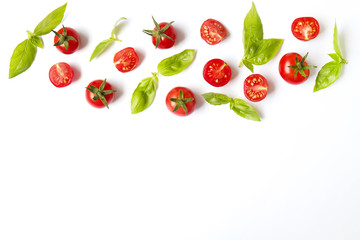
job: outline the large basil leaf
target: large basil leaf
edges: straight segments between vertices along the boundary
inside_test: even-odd
[[[134,114],[139,113],[143,111],[151,105],[155,97],[156,91],[156,82],[158,81],[158,77],[154,73],[153,76],[148,78],[143,79],[138,85],[134,92],[133,93],[131,101],[131,113]]]
[[[157,68],[159,73],[164,76],[171,76],[177,74],[181,72],[187,67],[190,65],[193,60],[195,56],[195,50],[193,49],[187,49],[182,52],[162,60],[158,65]]]
[[[244,100],[235,98],[234,100],[230,102],[230,109],[231,109],[237,114],[240,116],[249,120],[257,121],[261,121],[259,116],[254,108]]]
[[[342,66],[342,63],[337,62],[335,61],[331,61],[324,65],[319,72],[316,79],[315,84],[313,91],[315,92],[325,88],[329,86],[333,83],[339,78]]]
[[[66,9],[67,3],[64,4],[64,5],[56,9],[49,14],[38,24],[34,30],[34,34],[39,36],[44,35],[49,33],[60,24],[64,16],[65,11]]]
[[[245,52],[251,44],[259,41],[263,39],[263,29],[261,20],[258,14],[254,3],[252,3],[252,6],[250,10],[246,16],[244,20],[243,37],[243,41]]]
[[[265,64],[271,60],[277,53],[281,47],[283,42],[283,39],[264,39],[260,41],[255,43],[254,43],[249,46],[249,49],[245,55],[244,58],[249,62],[256,65],[261,65]]]
[[[14,50],[10,61],[9,74],[9,78],[12,78],[27,70],[32,64],[35,58],[37,51],[37,47],[33,45],[29,39],[25,40],[19,44],[17,46]]]

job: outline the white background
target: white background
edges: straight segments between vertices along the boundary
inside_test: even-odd
[[[278,55],[266,65],[255,67],[255,72],[264,75],[270,83],[270,92],[264,101],[252,104],[260,114],[262,122],[253,122],[239,117],[226,106],[211,106],[202,99],[200,94],[211,91],[245,99],[242,86],[244,80],[251,72],[244,67],[237,67],[243,55],[242,34],[244,18],[251,7],[251,1],[187,1],[82,1],[69,0],[63,24],[78,30],[82,38],[82,48],[72,55],[64,55],[53,48],[53,33],[43,36],[45,49],[39,49],[33,65],[25,73],[8,80],[8,68],[12,51],[47,14],[65,2],[59,1],[14,1],[6,2],[0,11],[1,32],[0,153],[0,240],[36,239],[41,240],[119,239],[124,240],[279,240],[360,239],[360,222],[359,89],[359,13],[354,1],[313,1],[257,0],[255,3],[263,24],[265,38],[285,38],[284,43]],[[155,102],[146,110],[134,116],[130,112],[131,94],[141,79],[151,76],[160,60],[182,51],[187,48],[196,49],[196,59],[183,73],[170,77],[160,76]],[[349,64],[344,67],[339,80],[329,87],[316,93],[312,92],[317,72],[330,58],[327,54],[333,52],[332,37],[335,20],[337,22],[343,53]],[[318,66],[303,85],[290,85],[281,79],[277,67],[282,54],[294,51],[304,55],[309,51],[308,64]],[[187,86],[196,94],[198,105],[194,113],[187,117],[178,117],[169,112],[164,103],[167,92],[175,86]],[[92,108],[85,100],[85,88],[90,81],[105,78],[118,90],[117,95],[109,110]],[[155,50],[150,39],[142,30],[153,28],[152,15],[160,22],[173,20],[178,33],[178,43],[170,50]],[[204,64],[212,58],[222,58],[232,67],[233,77],[229,84],[221,88],[212,87],[203,80],[202,71]],[[293,19],[303,16],[312,16],[318,19],[322,29],[319,36],[311,42],[301,42],[292,36],[290,28]],[[222,22],[230,34],[220,45],[208,46],[200,37],[199,29],[203,21],[211,17]],[[54,87],[47,77],[51,65],[64,60],[75,68],[76,79],[70,86],[60,89]],[[124,74],[117,71],[112,62],[113,54],[128,46],[134,47],[140,57],[140,64],[134,71]],[[121,17],[128,18],[118,36],[123,42],[114,44],[101,56],[89,63],[90,54],[99,42],[109,37],[113,24]]]

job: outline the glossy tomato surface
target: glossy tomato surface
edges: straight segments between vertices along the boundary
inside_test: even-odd
[[[172,39],[167,38],[163,36],[160,37],[160,41],[158,46],[156,47],[162,49],[167,49],[173,47],[176,42],[177,38],[177,33],[175,27],[174,28],[171,24],[168,29],[163,33]],[[165,22],[160,22],[159,25],[160,29],[162,29],[169,23]],[[152,36],[152,42],[154,46],[156,46],[157,38],[158,37]],[[158,30],[155,26],[154,30],[156,31]]]
[[[136,68],[137,64],[138,66],[139,58],[136,52],[133,47],[129,47],[124,49],[123,49],[116,53],[114,56],[113,63],[114,61],[115,66],[119,71],[124,73],[127,72],[131,71]]]
[[[61,45],[55,47],[59,50],[59,51],[65,54],[71,54],[78,50],[78,49],[80,45],[80,36],[76,30],[72,28],[68,27],[65,27],[65,34],[64,31],[64,27],[60,29],[56,32],[62,35],[64,39],[55,34],[54,39],[54,44],[58,43],[60,40],[60,43],[63,42]],[[67,42],[68,44],[67,48],[66,46],[66,43],[64,43]]]
[[[303,69],[304,73],[307,77],[304,76],[299,73],[295,74],[296,69],[290,67],[292,66],[296,66],[297,64],[296,57],[300,63],[302,59],[303,59],[301,55],[297,53],[293,52],[292,53],[288,53],[284,55],[281,59],[279,63],[279,72],[282,78],[287,82],[291,84],[298,84],[302,83],[308,79],[310,73],[310,69]],[[304,61],[302,65],[307,66],[308,65],[306,61]]]
[[[195,110],[196,102],[195,96],[191,90],[185,87],[176,87],[172,89],[171,89],[167,95],[166,98],[166,105],[169,111],[173,112],[175,115],[182,116],[186,116],[190,114]]]
[[[298,39],[303,41],[307,41],[316,38],[318,35],[320,30],[320,26],[318,22],[315,18],[311,17],[302,17],[294,20],[291,27],[291,30],[294,36]]]
[[[85,96],[88,103],[92,106],[98,108],[102,108],[106,106],[100,99],[94,100],[95,94],[87,89],[86,88]],[[89,83],[87,88],[91,88],[91,86],[96,87],[94,88],[100,89],[102,84],[103,84],[104,80],[95,80]],[[114,92],[107,94],[105,94],[106,92],[102,94],[104,97],[107,103],[108,104],[109,104],[113,101],[114,97]],[[103,88],[101,92],[114,90],[112,86],[112,85],[107,82],[105,82],[104,90]]]
[[[257,102],[262,100],[267,96],[268,90],[268,83],[265,77],[259,74],[252,74],[245,79],[244,84],[244,93],[247,99],[253,102]]]
[[[211,85],[215,87],[221,87],[225,85],[230,81],[232,74],[231,68],[230,67],[227,63],[220,59],[212,59],[205,64],[203,71],[203,76],[206,81]]]
[[[61,88],[62,87],[68,86],[73,80],[74,76],[74,72],[71,66],[68,64],[64,62],[60,62],[55,64],[50,68],[49,73],[49,78],[52,84],[57,87]]]
[[[205,42],[211,45],[214,45],[220,43],[227,35],[227,31],[223,24],[216,20],[212,19],[206,19],[208,20],[204,21],[200,29],[201,37]]]

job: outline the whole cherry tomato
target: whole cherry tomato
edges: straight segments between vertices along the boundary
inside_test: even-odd
[[[102,108],[106,106],[109,109],[108,104],[109,104],[113,101],[114,97],[114,93],[116,92],[113,88],[111,84],[107,83],[105,78],[105,80],[95,80],[89,83],[89,84],[86,89],[85,96],[88,103],[94,107],[98,108]]]
[[[299,84],[307,80],[309,76],[310,72],[310,69],[317,67],[315,66],[309,66],[305,60],[307,58],[308,54],[308,52],[303,58],[300,54],[293,52],[292,53],[288,53],[284,55],[281,59],[279,63],[279,72],[282,78],[287,82],[291,84]]]
[[[57,32],[53,31],[55,33],[54,40],[54,46],[61,52],[65,54],[71,54],[73,53],[79,48],[80,44],[80,36],[76,30],[72,28],[63,26],[63,28],[59,29]]]
[[[172,89],[171,89],[167,95],[166,98],[166,105],[169,110],[170,111],[179,116],[186,116],[190,114],[194,111],[196,105],[196,101],[195,96],[191,90],[187,88],[183,87],[176,87]]]
[[[151,36],[152,36],[152,41],[154,45],[156,48],[165,49],[171,48],[176,42],[177,36],[176,30],[172,25],[173,21],[169,23],[167,22],[162,22],[158,24],[153,17],[152,17],[155,27],[153,30],[143,30],[143,32]]]

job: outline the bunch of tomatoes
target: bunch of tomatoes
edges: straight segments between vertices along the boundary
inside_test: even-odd
[[[281,59],[279,63],[279,72],[282,78],[287,82],[291,84],[299,84],[305,81],[310,75],[310,69],[316,66],[309,66],[306,61],[307,53],[304,57],[297,53],[286,53]],[[168,92],[166,99],[166,105],[168,109],[176,115],[185,116],[190,114],[194,111],[196,103],[195,96],[191,90],[185,87],[175,87]],[[97,108],[107,107],[113,101],[116,90],[105,80],[96,80],[89,83],[86,88],[85,95],[87,102],[91,105]],[[206,82],[215,87],[221,87],[227,84],[231,80],[232,74],[230,66],[221,59],[216,58],[211,60],[206,63],[203,69],[203,77]],[[177,37],[176,28],[171,24],[174,22],[162,22],[158,24],[153,17],[155,28],[152,30],[144,30],[145,33],[151,36],[152,42],[156,48],[163,49],[171,48],[176,43]],[[54,40],[54,46],[61,52],[65,54],[73,54],[79,47],[81,42],[79,34],[75,29],[64,26],[55,33]],[[244,94],[249,101],[256,102],[263,100],[267,96],[268,90],[268,83],[265,77],[259,74],[252,74],[245,79],[244,84]],[[307,41],[316,37],[319,32],[319,23],[315,18],[309,17],[302,17],[294,20],[291,27],[291,31],[296,38],[303,41]],[[227,31],[222,23],[214,19],[208,19],[201,24],[200,33],[201,37],[207,44],[212,45],[218,44],[227,37]],[[70,65],[61,61],[51,67],[49,73],[49,78],[53,85],[60,88],[68,86],[73,80],[74,76],[74,72]],[[138,66],[139,58],[134,48],[128,47],[116,53],[113,60],[115,67],[121,72],[125,73],[133,70]]]

